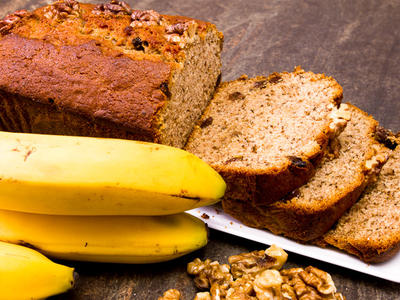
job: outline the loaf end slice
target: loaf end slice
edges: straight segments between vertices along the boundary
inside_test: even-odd
[[[41,133],[83,135],[134,139],[156,142],[183,148],[193,127],[211,98],[219,79],[221,63],[220,58],[223,36],[213,24],[185,17],[163,15],[151,10],[134,10],[123,2],[94,5],[64,0],[42,7],[32,12],[18,11],[0,20],[0,128],[4,130]]]
[[[364,261],[369,262],[381,262],[388,259],[398,252],[400,248],[400,147],[397,147],[393,152],[387,162],[383,167],[376,181],[369,185],[364,192],[357,203],[344,215],[339,220],[335,227],[323,236],[323,240],[329,244],[357,256]]]
[[[265,204],[275,201],[306,182],[314,174],[314,168],[321,158],[331,137],[339,133],[347,122],[337,111],[342,98],[342,88],[332,77],[305,71],[298,67],[292,72],[274,73],[267,77],[248,78],[244,75],[237,80],[221,84],[191,136],[185,148],[206,161],[223,176],[228,186],[226,197],[256,204]]]
[[[315,175],[305,184],[282,199],[266,206],[257,206],[235,199],[224,199],[223,204],[224,210],[247,225],[259,228],[265,228],[276,234],[281,234],[300,241],[310,241],[326,233],[346,210],[354,204],[367,184],[373,179],[388,156],[389,150],[376,140],[375,136],[378,123],[368,114],[349,104],[342,104],[341,110],[350,113],[351,119],[342,133],[330,143],[330,151],[323,159],[320,166],[316,170]]]

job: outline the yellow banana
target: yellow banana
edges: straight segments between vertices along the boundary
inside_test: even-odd
[[[57,294],[62,293],[73,287],[74,281],[74,269],[66,266],[54,263],[41,254],[34,250],[17,245],[0,242],[0,300],[29,299],[42,299]]]
[[[200,220],[190,215],[184,213],[166,216],[59,216],[34,214],[0,210],[0,240],[12,243],[25,243],[31,245],[43,253],[56,258],[87,261],[119,263],[145,263],[165,261],[170,260],[188,253],[207,245],[207,232],[205,224]]]
[[[188,152],[175,148],[157,144],[115,139],[29,134],[0,132],[0,209],[47,214],[76,215],[163,215],[176,213],[217,202],[223,196],[226,185],[220,175],[204,162]]]

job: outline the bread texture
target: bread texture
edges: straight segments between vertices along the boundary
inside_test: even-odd
[[[397,147],[383,167],[376,181],[369,185],[364,192],[357,203],[344,215],[339,220],[335,227],[323,236],[323,240],[327,243],[331,245],[355,255],[367,262],[381,262],[387,260],[399,251],[400,247],[400,147]]]
[[[337,114],[342,97],[342,88],[332,77],[305,71],[298,67],[292,72],[274,73],[267,77],[261,76],[249,79],[245,75],[234,81],[222,83],[190,137],[185,149],[203,159],[222,175],[227,184],[226,198],[242,201],[256,205],[265,205],[281,198],[289,192],[305,183],[314,174],[314,168],[320,160],[331,137],[339,133],[347,121]]]
[[[370,116],[356,107],[349,104],[342,104],[340,110],[350,114],[350,120],[342,133],[330,142],[330,150],[316,170],[315,174],[307,183],[290,193],[285,198],[265,206],[256,206],[248,202],[228,198],[223,200],[223,207],[225,211],[245,224],[254,227],[267,229],[276,234],[284,235],[293,239],[305,242],[318,238],[330,229],[335,222],[341,217],[346,210],[354,204],[368,183],[375,178],[381,167],[388,157],[390,150],[376,140],[375,136],[378,123]]]
[[[190,133],[212,96],[220,76],[220,55],[224,37],[213,24],[185,17],[161,15],[151,10],[142,11],[131,9],[124,1],[110,1],[110,3],[97,5],[80,3],[72,0],[63,0],[38,9],[32,12],[18,11],[0,20],[0,129],[10,131],[123,138],[155,142],[179,147],[183,147]]]

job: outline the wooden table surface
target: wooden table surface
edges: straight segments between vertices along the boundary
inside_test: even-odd
[[[223,58],[223,80],[231,80],[246,72],[250,76],[293,69],[297,64],[305,69],[332,75],[344,88],[344,102],[351,102],[370,113],[384,126],[395,131],[400,130],[400,0],[372,0],[310,0],[306,1],[284,0],[206,0],[202,1],[186,0],[165,1],[159,0],[128,1],[134,9],[153,9],[165,14],[185,15],[213,22],[225,35]],[[209,244],[199,251],[171,262],[152,265],[121,265],[63,262],[76,268],[81,277],[74,291],[53,298],[55,299],[155,299],[169,288],[177,288],[183,292],[183,299],[193,299],[195,291],[191,278],[185,274],[186,264],[196,257],[209,258],[223,262],[231,255],[265,248],[263,245],[211,230]],[[312,265],[330,272],[338,288],[348,299],[400,299],[400,284],[394,283],[290,253],[287,267]],[[0,0],[0,16],[18,9],[32,9],[52,1],[34,0],[26,1],[22,0],[8,1]]]

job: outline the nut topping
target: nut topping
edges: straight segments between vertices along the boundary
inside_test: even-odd
[[[153,10],[133,10],[131,16],[132,22],[129,26],[136,27],[134,26],[140,27],[145,26],[156,25],[160,25],[162,19],[161,15],[157,12]]]
[[[79,4],[77,1],[73,0],[60,0],[62,1],[58,1],[47,7],[44,16],[48,19],[61,20],[65,19],[70,16],[78,16],[79,14]]]
[[[18,10],[11,14],[6,16],[3,20],[0,20],[0,34],[7,34],[19,20],[25,16],[30,15],[30,14],[31,13],[26,10]]]
[[[184,31],[188,28],[188,25],[185,23],[176,23],[178,24],[174,24],[166,26],[166,33],[170,34],[174,34],[175,33],[181,35],[185,32]]]
[[[131,7],[125,1],[121,1],[111,0],[110,3],[104,4],[100,4],[96,6],[95,7],[92,12],[93,13],[98,15],[103,13],[104,14],[126,15],[131,15],[132,11]]]
[[[179,48],[184,48],[186,43],[190,41],[194,38],[198,24],[193,20],[184,22],[167,25],[166,24],[165,31],[165,37],[167,41],[172,43],[179,44]]]

